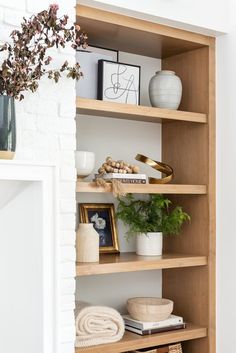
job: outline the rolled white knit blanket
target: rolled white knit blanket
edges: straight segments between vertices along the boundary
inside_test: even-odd
[[[75,314],[76,328],[76,347],[84,347],[120,341],[123,336],[125,330],[123,318],[115,309],[103,306],[91,306],[80,303],[77,303],[76,308]]]

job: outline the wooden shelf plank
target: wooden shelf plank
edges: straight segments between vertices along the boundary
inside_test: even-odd
[[[202,266],[207,264],[207,256],[201,256],[178,254],[164,254],[160,256],[153,257],[139,256],[134,253],[123,253],[119,254],[101,254],[99,263],[76,263],[76,276],[85,276],[103,274],[140,271],[159,269],[174,268],[187,267],[198,266]]]
[[[171,27],[137,18],[137,12],[135,15],[136,18],[117,13],[113,13],[99,9],[77,4],[76,8],[77,22],[80,26],[88,35],[90,45],[93,45],[132,53],[159,58],[163,58],[175,55],[202,47],[210,45],[212,38],[207,36]]]
[[[130,104],[124,104],[91,99],[77,97],[76,104],[79,114],[105,117],[132,120],[158,123],[168,121],[183,121],[199,123],[206,123],[207,119],[206,114],[190,112],[176,110],[164,109],[152,107],[144,106],[138,106]]]
[[[84,348],[76,348],[74,353],[118,353],[130,351],[137,349],[167,344],[195,339],[206,337],[207,333],[207,329],[202,327],[197,326],[192,324],[187,324],[186,329],[182,329],[174,331],[156,334],[145,336],[140,336],[136,334],[126,331],[126,332],[122,340],[118,342],[110,344],[106,344]]]
[[[165,184],[124,184],[124,190],[126,193],[143,194],[201,194],[206,194],[207,190],[205,185],[199,185]],[[106,187],[99,187],[93,182],[83,182],[77,181],[76,192],[99,193],[111,193],[111,185],[107,185]]]

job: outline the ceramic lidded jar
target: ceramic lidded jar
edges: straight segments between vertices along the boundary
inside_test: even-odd
[[[161,71],[157,71],[155,75],[151,79],[149,83],[149,93],[150,101],[153,107],[156,107],[170,109],[178,109],[181,101],[182,95],[182,83],[179,77],[173,72],[175,71],[163,70]]]
[[[77,231],[76,244],[76,252],[77,262],[98,262],[99,260],[99,235],[93,226],[93,223],[80,223]]]

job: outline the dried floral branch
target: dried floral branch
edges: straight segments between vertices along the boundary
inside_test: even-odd
[[[2,63],[0,67],[0,95],[8,95],[20,100],[24,98],[23,92],[29,90],[33,92],[37,90],[39,84],[39,80],[45,75],[56,82],[60,79],[62,71],[67,73],[67,77],[78,80],[83,75],[78,62],[73,66],[69,66],[67,61],[58,69],[47,69],[53,60],[52,57],[47,55],[47,50],[54,47],[58,48],[60,47],[65,48],[66,44],[71,43],[71,47],[76,50],[79,47],[87,48],[87,35],[81,31],[79,25],[71,26],[68,25],[68,15],[58,17],[57,13],[59,8],[58,4],[51,4],[48,10],[41,11],[36,15],[31,16],[29,19],[24,18],[21,26],[21,30],[14,30],[11,34],[12,44],[6,43],[0,48],[0,52],[6,52],[6,58]]]

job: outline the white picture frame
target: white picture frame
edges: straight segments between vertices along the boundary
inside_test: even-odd
[[[98,61],[102,59],[107,60],[118,61],[118,51],[97,47],[89,46],[85,49],[81,49],[77,50],[76,55],[76,61],[80,64],[83,75],[76,83],[76,96],[84,98],[97,99],[98,75]]]

